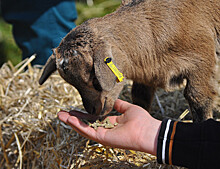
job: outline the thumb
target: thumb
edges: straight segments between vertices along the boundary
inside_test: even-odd
[[[115,101],[115,102],[114,106],[115,110],[119,112],[120,113],[125,113],[127,109],[128,110],[132,105],[132,104],[122,100],[118,99]]]

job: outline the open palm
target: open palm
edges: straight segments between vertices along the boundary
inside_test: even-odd
[[[152,129],[158,129],[160,125],[160,121],[152,118],[147,111],[138,106],[129,103],[118,99],[115,103],[114,108],[119,112],[123,114],[119,116],[112,116],[108,117],[112,123],[118,122],[118,125],[111,129],[106,129],[102,127],[98,127],[96,130],[82,122],[78,118],[67,112],[62,111],[58,113],[59,119],[69,125],[75,130],[83,136],[100,143],[106,145],[119,148],[130,149],[148,152],[148,153],[155,154],[156,152],[156,147],[155,142],[157,138],[157,132],[151,132]],[[85,114],[77,112],[76,116],[80,117],[80,115],[86,116]]]

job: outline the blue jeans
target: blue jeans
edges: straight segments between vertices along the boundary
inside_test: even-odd
[[[77,25],[73,24],[77,17],[77,14],[74,0],[1,0],[1,9],[3,18],[9,23],[11,23],[13,27],[13,35],[16,42],[19,47],[22,51],[23,59],[29,57],[36,52],[37,56],[36,59],[31,64],[37,64],[44,65],[50,55],[52,54],[51,49],[57,47],[64,36],[72,29]]]

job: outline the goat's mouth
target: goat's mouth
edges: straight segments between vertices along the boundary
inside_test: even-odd
[[[102,110],[98,113],[97,114],[96,110],[94,106],[93,111],[91,114],[86,112],[74,110],[72,110],[68,113],[72,116],[74,116],[82,120],[84,120],[88,121],[92,123],[96,121],[97,120],[101,121],[105,119],[106,118],[108,113],[107,110],[107,98],[106,96]]]
[[[95,122],[97,120],[102,121],[108,116],[106,115],[94,115],[87,113],[79,111],[74,110],[70,110],[72,111],[69,111],[69,114],[72,116],[74,116],[83,121],[87,121],[91,123]]]
[[[99,116],[94,115],[79,111],[74,110],[70,110],[72,111],[69,111],[69,114],[72,116],[74,116],[81,120],[85,120],[92,123],[93,122],[94,122],[99,119],[100,119]]]
[[[103,115],[105,115],[106,111],[107,97],[105,97],[105,99],[102,111],[100,113],[101,117]]]
[[[101,121],[105,119],[108,113],[107,108],[106,104],[107,106],[107,97],[105,97],[104,103],[102,108],[101,111],[97,111],[95,107],[93,107],[93,110],[91,114],[90,113],[90,117],[96,120],[100,120]]]
[[[99,120],[101,121],[105,119],[109,112],[108,113],[107,106],[107,97],[105,97],[105,99],[103,107],[100,113],[99,114]]]

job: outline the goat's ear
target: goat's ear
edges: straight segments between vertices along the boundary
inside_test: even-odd
[[[54,54],[52,54],[49,58],[46,63],[42,74],[39,80],[39,84],[42,85],[48,78],[51,74],[57,70],[56,63],[56,58]]]
[[[117,78],[116,77],[104,61],[105,57],[111,57],[112,55],[110,48],[108,51],[102,52],[106,49],[101,49],[97,51],[96,51],[94,59],[94,66],[96,78],[97,78],[103,90],[108,91],[112,90],[116,83]]]

